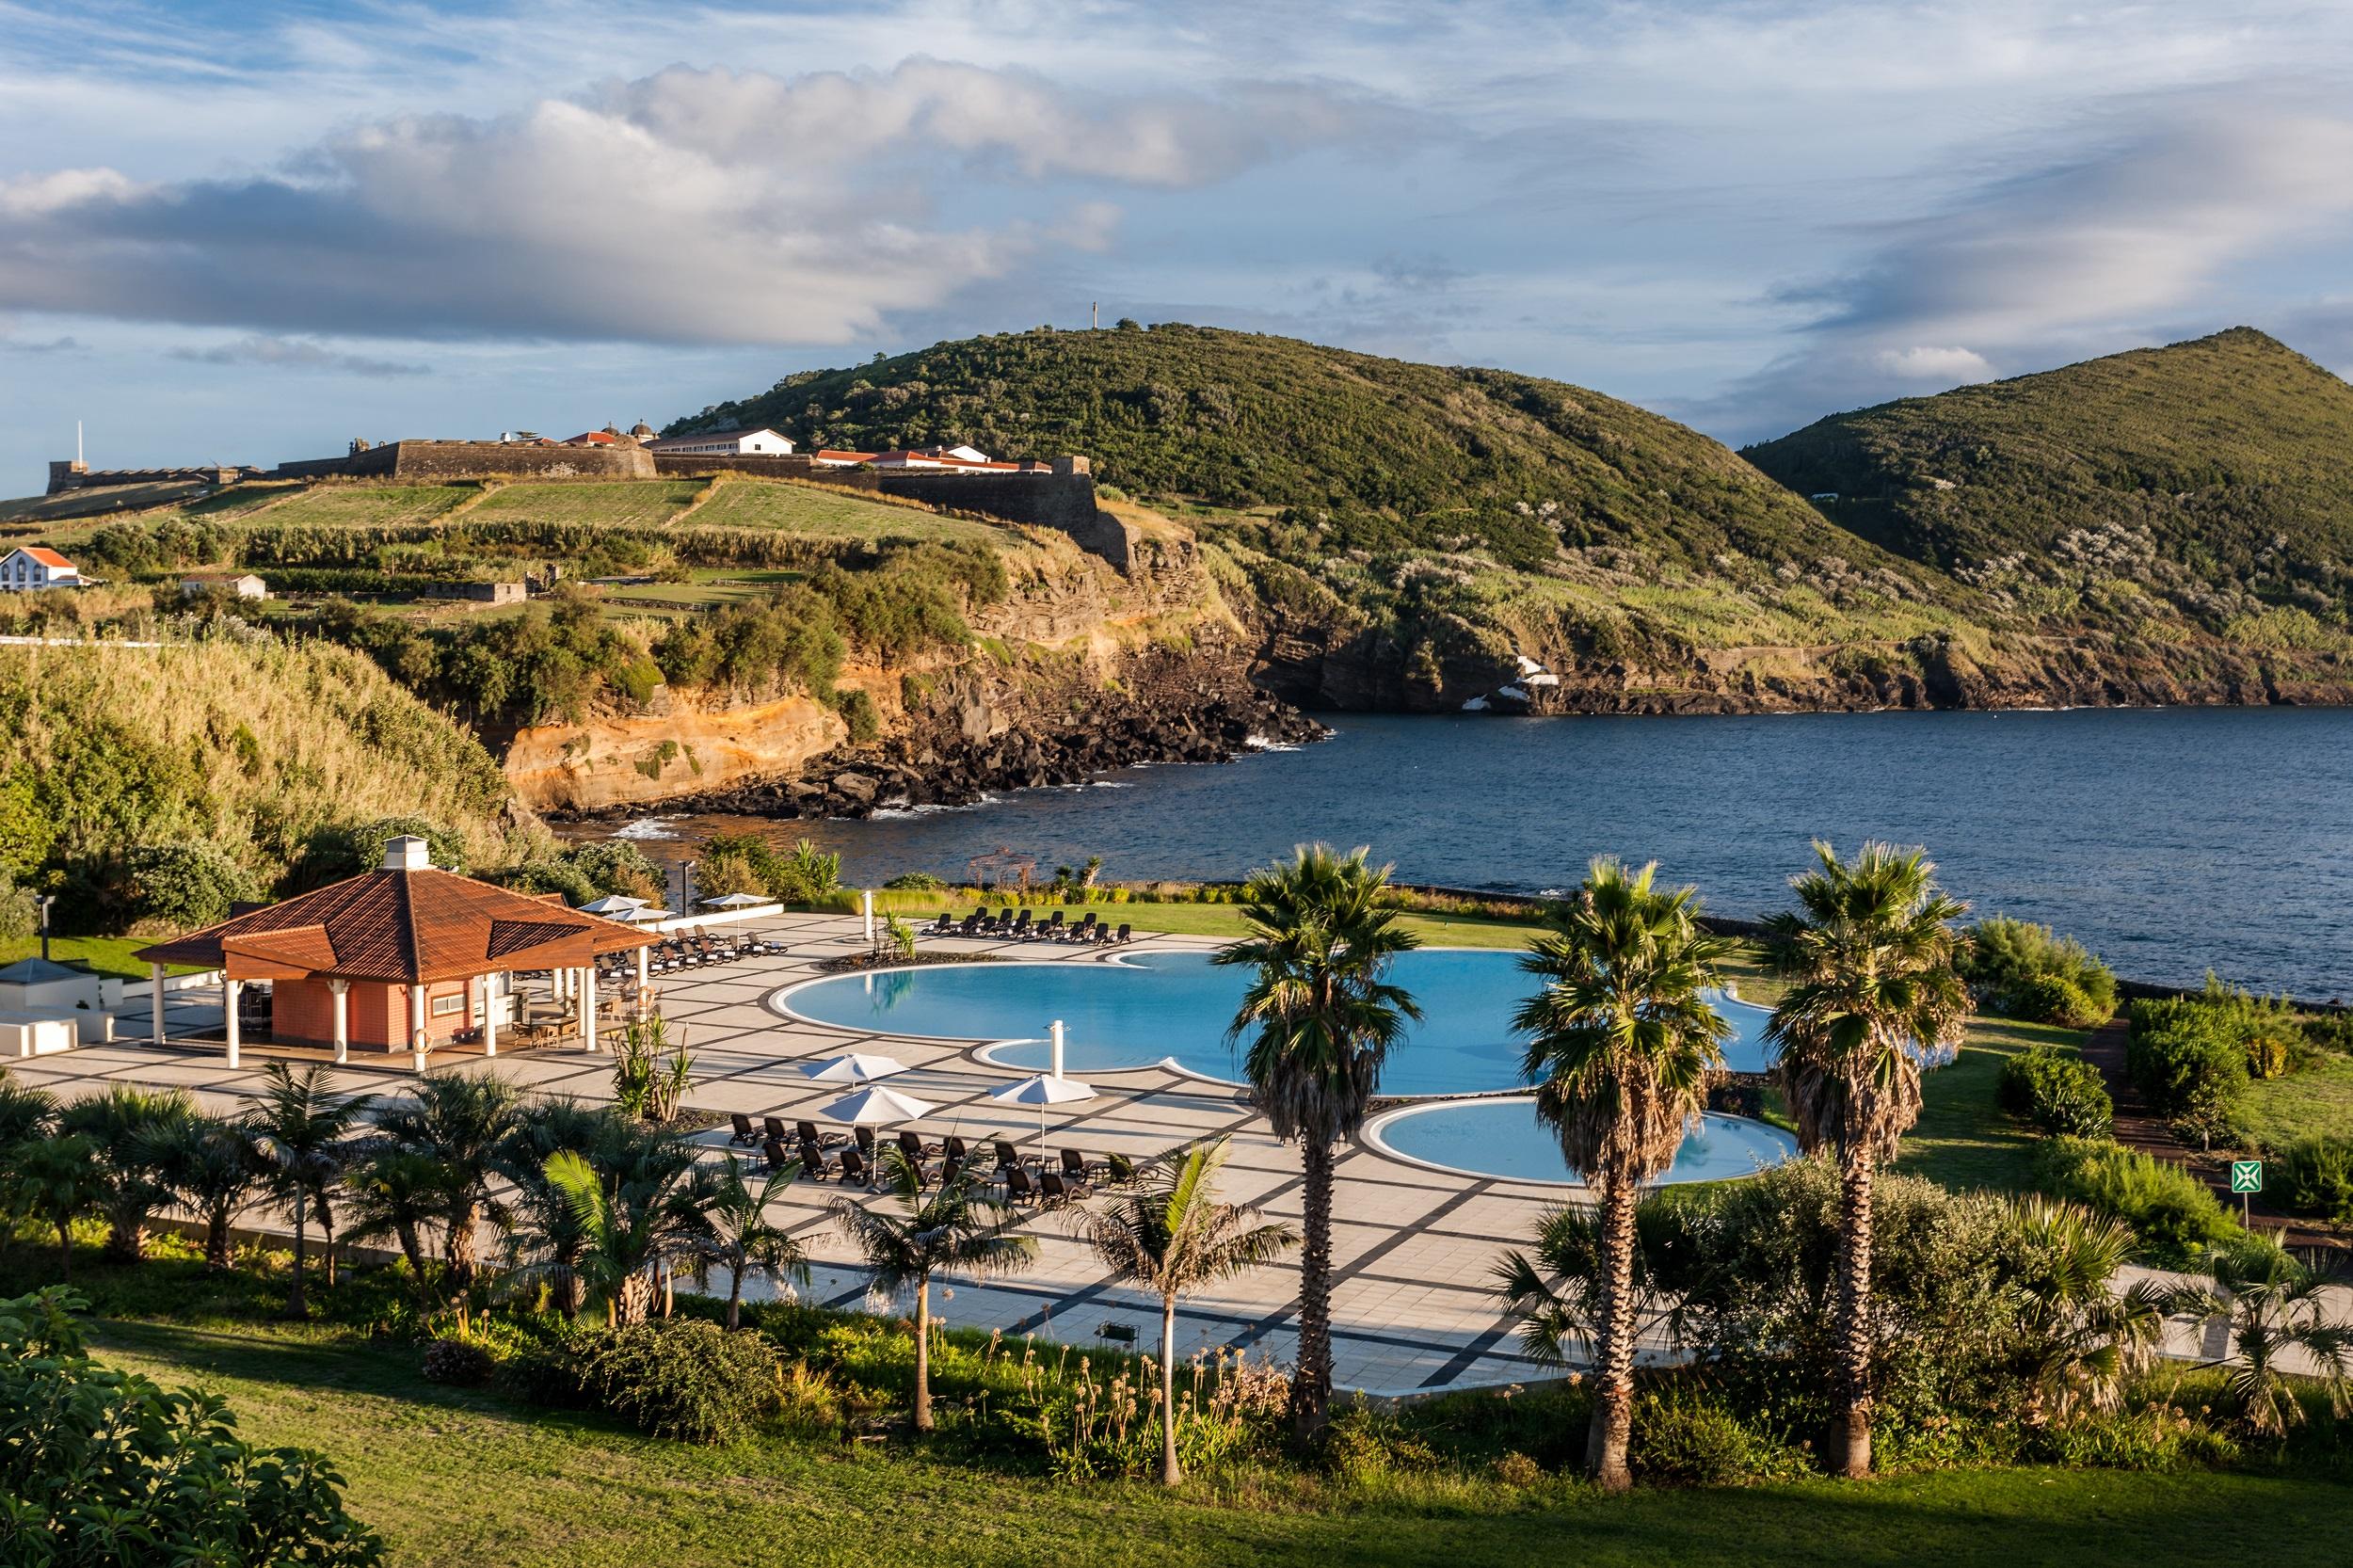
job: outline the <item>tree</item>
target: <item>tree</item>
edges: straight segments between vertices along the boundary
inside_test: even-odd
[[[1780,1050],[1776,1075],[1806,1153],[1829,1149],[1838,1162],[1842,1193],[1836,1310],[1841,1363],[1833,1451],[1842,1474],[1862,1478],[1871,1465],[1872,1367],[1876,1339],[1871,1309],[1873,1249],[1871,1193],[1877,1164],[1891,1158],[1922,1106],[1918,1052],[1956,1043],[1969,1008],[1968,989],[1955,969],[1958,942],[1952,926],[1967,906],[1941,893],[1925,853],[1867,842],[1852,863],[1817,840],[1818,870],[1791,879],[1800,911],[1779,913],[1767,923],[1776,969],[1790,982],[1768,1024],[1768,1039]]]
[[[1293,861],[1255,872],[1245,885],[1243,912],[1250,934],[1218,950],[1214,963],[1253,967],[1257,971],[1227,1033],[1230,1041],[1250,1037],[1243,1065],[1256,1098],[1279,1138],[1300,1144],[1305,1176],[1299,1361],[1290,1394],[1293,1425],[1303,1438],[1319,1432],[1328,1417],[1331,1390],[1330,1297],[1334,1144],[1357,1133],[1366,1118],[1388,1051],[1418,1012],[1408,993],[1382,979],[1395,956],[1420,944],[1384,904],[1389,868],[1371,868],[1362,847],[1344,856],[1321,844],[1297,849]]]
[[[204,1224],[204,1257],[208,1267],[225,1271],[231,1263],[230,1231],[237,1216],[253,1201],[261,1184],[263,1166],[247,1128],[224,1117],[199,1116],[171,1123],[155,1136],[150,1158],[161,1184],[184,1208],[197,1215]]]
[[[425,1242],[429,1225],[444,1219],[453,1204],[447,1172],[428,1156],[387,1143],[378,1143],[344,1172],[346,1236],[352,1241],[393,1238],[407,1262],[420,1301],[424,1299],[432,1272]]]
[[[2245,1425],[2259,1436],[2279,1437],[2305,1418],[2305,1410],[2284,1361],[2298,1351],[2309,1362],[2335,1414],[2341,1417],[2353,1408],[2353,1324],[2332,1321],[2328,1315],[2329,1277],[2289,1253],[2279,1235],[2254,1233],[2211,1247],[2204,1262],[2210,1284],[2182,1288],[2165,1303],[2169,1311],[2228,1323],[2231,1348],[2219,1362]]]
[[[22,1211],[44,1221],[55,1228],[59,1241],[60,1280],[70,1284],[72,1257],[71,1228],[74,1219],[98,1208],[108,1190],[95,1147],[88,1139],[73,1134],[30,1140],[9,1152],[9,1186]]]
[[[269,1064],[260,1102],[250,1111],[248,1125],[263,1164],[262,1189],[295,1220],[295,1239],[290,1312],[297,1317],[305,1312],[306,1228],[310,1217],[317,1216],[332,1240],[330,1195],[344,1159],[344,1140],[359,1123],[375,1096],[363,1095],[335,1099],[332,1075],[315,1062],[297,1073],[285,1063]]]
[[[548,1181],[545,1167],[550,1156],[568,1150],[586,1157],[592,1165],[632,1134],[611,1107],[586,1105],[567,1096],[527,1103],[502,1156],[501,1170],[516,1186],[516,1196],[505,1230],[509,1267],[548,1285],[555,1304],[568,1318],[577,1318],[586,1292],[578,1268],[590,1240],[570,1199]]]
[[[912,1291],[916,1302],[916,1365],[912,1419],[918,1432],[934,1430],[929,1382],[929,1293],[934,1274],[953,1270],[980,1276],[1007,1272],[1034,1256],[1035,1241],[1008,1232],[1014,1217],[1009,1206],[983,1194],[984,1172],[968,1167],[926,1193],[920,1168],[895,1145],[882,1149],[877,1167],[885,1206],[868,1207],[846,1195],[835,1198],[830,1208],[837,1225],[863,1254],[873,1272],[873,1288],[894,1299]]]
[[[1577,899],[1552,918],[1553,930],[1537,939],[1520,966],[1543,981],[1543,989],[1520,1007],[1514,1025],[1530,1036],[1525,1069],[1536,1081],[1537,1118],[1557,1135],[1566,1162],[1600,1199],[1602,1267],[1593,1337],[1595,1398],[1588,1441],[1588,1470],[1606,1490],[1623,1491],[1632,1484],[1627,1461],[1633,1405],[1632,1370],[1639,1327],[1635,1281],[1637,1208],[1643,1187],[1668,1171],[1722,1065],[1721,1044],[1731,1030],[1705,998],[1730,944],[1699,929],[1695,890],[1655,888],[1655,862],[1630,872],[1612,856],[1594,859]]]
[[[743,1165],[731,1153],[719,1165],[697,1172],[693,1202],[702,1220],[702,1231],[687,1239],[695,1262],[697,1288],[704,1287],[711,1267],[726,1268],[729,1277],[727,1325],[730,1331],[739,1328],[742,1288],[746,1273],[762,1274],[772,1282],[788,1275],[805,1287],[810,1276],[805,1252],[796,1240],[767,1218],[767,1211],[800,1176],[800,1165],[789,1161],[773,1169],[756,1190],[747,1182]]]
[[[12,1178],[21,1144],[44,1136],[55,1128],[56,1098],[47,1090],[17,1084],[0,1069],[0,1253],[4,1253],[13,1236],[17,1220],[26,1214],[25,1194]]]
[[[61,1131],[86,1138],[98,1154],[109,1227],[103,1255],[111,1262],[136,1262],[144,1256],[147,1228],[153,1211],[171,1197],[157,1170],[156,1152],[179,1126],[196,1118],[195,1101],[184,1090],[152,1091],[118,1084],[66,1105],[57,1116]]]
[[[2169,1294],[2145,1280],[2116,1290],[2115,1278],[2131,1256],[2137,1238],[2121,1219],[2036,1193],[2018,1203],[2011,1219],[2022,1251],[2020,1286],[2023,1297],[2017,1320],[2031,1405],[2065,1418],[2082,1405],[2105,1411],[2118,1407],[2127,1376],[2144,1368],[2161,1343]]]
[[[1161,1300],[1160,1366],[1163,1484],[1174,1486],[1182,1479],[1177,1453],[1175,1391],[1176,1307],[1180,1295],[1275,1259],[1297,1243],[1297,1234],[1287,1224],[1263,1223],[1256,1207],[1218,1202],[1216,1178],[1227,1153],[1224,1139],[1167,1158],[1140,1172],[1136,1181],[1079,1210],[1082,1232],[1114,1277],[1158,1293]]]
[[[462,1300],[472,1291],[478,1265],[477,1227],[485,1217],[503,1225],[506,1210],[491,1191],[506,1143],[518,1126],[520,1096],[513,1085],[488,1071],[422,1079],[415,1086],[412,1098],[387,1106],[375,1119],[380,1131],[399,1146],[431,1160],[442,1172],[446,1205],[440,1216],[448,1282],[452,1294]]]
[[[584,1240],[572,1267],[589,1291],[607,1300],[608,1320],[620,1327],[642,1323],[650,1316],[656,1265],[685,1251],[687,1237],[699,1226],[689,1189],[695,1165],[693,1147],[672,1132],[635,1129],[604,1153],[601,1172],[578,1151],[565,1150],[549,1157],[544,1167],[545,1180],[570,1206]]]

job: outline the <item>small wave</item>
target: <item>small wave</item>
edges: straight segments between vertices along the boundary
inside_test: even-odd
[[[1251,734],[1246,736],[1243,744],[1246,750],[1257,752],[1283,753],[1299,751],[1301,747],[1296,744],[1274,741],[1262,735]]]
[[[1087,787],[1093,789],[1114,790],[1131,789],[1135,787],[1134,783],[1107,780],[1096,780],[1090,782]]]
[[[1001,803],[1002,796],[984,792],[972,802],[959,804],[929,803],[918,805],[896,804],[872,810],[867,821],[908,820],[936,814],[974,810]]]
[[[616,840],[670,840],[680,838],[678,830],[670,824],[681,819],[674,817],[650,817],[632,821],[616,830],[613,836]]]

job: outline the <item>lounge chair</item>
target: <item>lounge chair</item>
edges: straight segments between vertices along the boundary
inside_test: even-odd
[[[993,1149],[1000,1172],[1021,1169],[1021,1161],[1012,1144],[1004,1140],[993,1140]]]
[[[978,910],[966,915],[956,934],[962,936],[970,937],[979,935],[982,923],[985,917]]]
[[[876,1134],[872,1127],[860,1126],[853,1129],[856,1150],[870,1161],[874,1158],[876,1147]]]
[[[763,1164],[767,1170],[773,1172],[795,1162],[786,1144],[773,1138],[764,1140],[760,1147]],[[822,1179],[823,1171],[821,1163],[815,1170],[815,1178]],[[802,1160],[805,1170],[807,1175],[808,1161]]]
[[[728,1142],[730,1145],[752,1147],[757,1147],[760,1142],[760,1135],[755,1128],[748,1115],[739,1112],[730,1112],[730,1121],[732,1129]]]
[[[1097,922],[1096,914],[1090,910],[1072,930],[1072,939],[1081,942],[1089,942],[1093,940]]]
[[[1018,1203],[1037,1203],[1041,1196],[1040,1187],[1024,1168],[1015,1165],[1004,1170],[1008,1202]]]
[[[802,1177],[822,1182],[829,1175],[829,1163],[824,1151],[812,1142],[805,1139],[800,1142],[798,1161],[802,1168]],[[775,1168],[776,1154],[782,1151],[783,1145],[772,1140],[768,1145],[771,1150],[771,1168]]]
[[[1092,1167],[1090,1162],[1080,1151],[1064,1147],[1060,1152],[1060,1167],[1063,1175],[1080,1183],[1086,1182],[1089,1178]]]
[[[844,1134],[822,1132],[812,1121],[802,1120],[795,1123],[795,1131],[799,1140],[823,1147],[843,1144],[848,1141]]]
[[[1115,939],[1117,943],[1125,944],[1134,940],[1131,923],[1123,922],[1118,926]]]
[[[779,1142],[790,1142],[795,1134],[788,1132],[781,1118],[772,1115],[762,1117],[763,1130],[767,1138]],[[803,1123],[803,1130],[799,1135],[803,1137],[810,1136],[808,1124]]]
[[[1136,1171],[1132,1159],[1113,1152],[1106,1157],[1106,1164],[1109,1179],[1115,1183],[1127,1183],[1135,1180]]]
[[[1058,908],[1052,912],[1050,919],[1038,929],[1037,935],[1047,940],[1061,940],[1065,929],[1065,911]]]
[[[940,1154],[941,1150],[935,1146],[926,1145],[919,1134],[911,1129],[902,1129],[897,1136],[897,1144],[909,1160],[920,1167],[921,1161]]]
[[[1082,1181],[1074,1181],[1056,1172],[1047,1172],[1038,1178],[1038,1191],[1041,1201],[1059,1205],[1085,1192],[1087,1185]]]
[[[956,923],[956,918],[952,911],[942,911],[927,929],[930,935],[944,935],[952,931]]]
[[[950,1135],[944,1140],[943,1147],[946,1158],[951,1160],[961,1161],[968,1158],[968,1152],[966,1141],[961,1136]]]
[[[844,1148],[840,1157],[840,1180],[845,1183],[855,1181],[867,1187],[872,1185],[872,1173],[865,1157],[856,1148]]]
[[[1006,935],[1015,939],[1027,939],[1031,933],[1031,926],[1032,912],[1026,906],[1019,910],[1016,919],[1011,926],[1007,928]]]

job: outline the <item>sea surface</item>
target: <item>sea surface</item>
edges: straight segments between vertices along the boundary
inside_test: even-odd
[[[885,814],[867,821],[750,824],[780,840],[804,837],[842,855],[845,881],[871,886],[912,869],[962,880],[973,856],[1005,849],[1036,858],[1040,876],[1099,853],[1107,879],[1232,878],[1311,840],[1369,847],[1405,880],[1524,893],[1572,887],[1595,854],[1659,861],[1663,878],[1697,885],[1713,912],[1749,918],[1787,905],[1786,878],[1806,868],[1817,836],[1850,851],[1868,837],[1928,847],[1948,889],[1981,912],[2028,917],[2079,936],[2128,978],[2193,984],[2210,968],[2233,983],[2315,999],[2353,997],[2353,710],[2185,709],[1666,718],[1339,716],[1334,740],[1217,765],[1127,768],[1086,786],[1017,792],[976,807]],[[707,817],[645,820],[622,829],[660,860],[688,855],[696,838],[745,822]]]

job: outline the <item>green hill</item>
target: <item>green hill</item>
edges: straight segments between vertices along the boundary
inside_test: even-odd
[[[1743,454],[1797,493],[1836,492],[1823,509],[1844,525],[1897,552],[1980,583],[2028,608],[2100,618],[2174,616],[2241,640],[2342,632],[2353,579],[2353,387],[2258,330],[2236,328],[2205,338],[1833,416]]]

